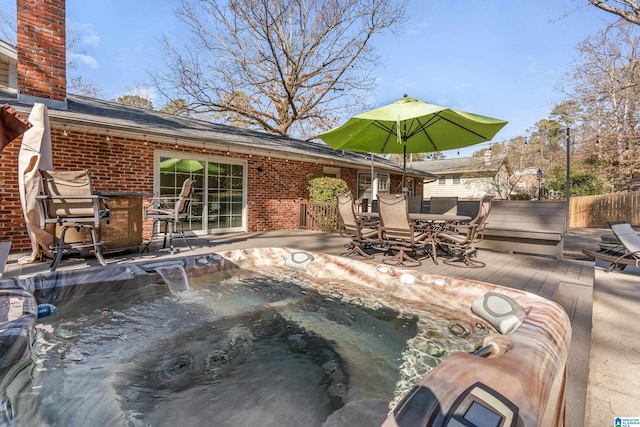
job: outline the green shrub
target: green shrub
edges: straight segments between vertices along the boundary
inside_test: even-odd
[[[348,187],[345,181],[339,178],[329,177],[321,177],[317,178],[309,179],[308,192],[309,190],[309,200],[315,202],[336,202],[336,194],[346,193],[350,192]]]
[[[509,199],[512,200],[531,200],[532,198],[533,197],[529,194],[521,193],[513,193],[509,195]]]

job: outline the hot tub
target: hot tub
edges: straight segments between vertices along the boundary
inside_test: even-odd
[[[532,294],[465,279],[433,275],[323,254],[295,251],[287,248],[245,249],[156,262],[143,262],[67,271],[55,271],[12,283],[23,292],[26,290],[41,304],[61,305],[60,313],[37,323],[42,338],[32,353],[44,359],[44,366],[51,366],[37,375],[52,375],[56,383],[66,385],[64,372],[73,372],[78,378],[96,378],[105,395],[77,399],[59,395],[59,402],[64,402],[61,419],[72,425],[90,416],[98,425],[127,417],[129,424],[145,420],[141,413],[152,410],[149,402],[167,402],[174,396],[202,396],[206,389],[224,383],[227,374],[241,369],[243,358],[255,358],[256,353],[292,352],[295,363],[304,364],[301,371],[318,370],[317,378],[297,379],[301,388],[305,380],[323,383],[322,393],[312,388],[309,397],[324,393],[325,410],[307,425],[371,425],[374,422],[388,426],[563,426],[565,369],[571,331],[570,324],[561,306]],[[294,287],[276,291],[282,294],[266,302],[252,294],[257,302],[238,308],[226,308],[233,299],[214,290],[204,296],[187,290],[211,278],[236,271],[282,271],[286,277],[300,278]],[[26,423],[29,417],[40,421],[55,396],[38,395],[42,403],[20,405],[22,397],[36,393],[30,387],[41,387],[35,379],[4,398],[15,411],[4,415]],[[165,311],[153,314],[149,321],[120,316],[124,309],[118,293],[141,288],[155,305],[124,304],[136,312],[178,304],[181,321],[165,318]],[[78,324],[84,328],[83,348],[67,344],[76,338],[55,322],[69,313],[76,298],[99,301],[101,309],[92,309],[93,317],[81,312],[65,324]],[[267,416],[278,412],[277,405],[248,415],[247,407],[228,404],[227,420],[233,415],[236,423],[260,415],[263,425],[289,425]],[[398,359],[388,376],[374,380],[375,392],[362,382],[370,369],[372,375],[378,359],[387,353],[381,364]],[[215,298],[224,302],[214,316],[207,312],[207,322],[190,328],[191,317]],[[92,326],[103,341],[134,340],[122,347],[126,355],[108,353],[108,346],[97,346],[92,341]],[[74,417],[74,405],[88,408],[109,399],[113,420],[88,411]],[[391,339],[385,348],[360,350],[359,338],[374,342],[377,336]],[[192,378],[175,376],[186,370],[202,372],[203,361],[194,351],[207,353],[205,377],[199,374],[196,387]],[[318,305],[315,305],[317,295],[338,308],[324,317],[317,317]],[[204,420],[212,421],[202,404],[202,417],[193,410],[183,425],[197,425]],[[415,354],[446,357],[434,367],[415,362]],[[191,359],[183,354],[165,359],[166,345],[189,348]],[[143,406],[135,401],[147,392],[149,382],[162,388]],[[364,324],[365,333],[357,332],[345,339],[342,328],[344,324]],[[366,360],[371,366],[357,367],[350,364],[357,352],[371,352]],[[303,305],[312,317],[281,311],[291,306]],[[272,398],[288,393],[287,378],[278,378],[279,390]],[[106,373],[107,360],[121,358],[117,368]],[[45,365],[57,347],[61,358],[54,365]],[[166,327],[166,335],[149,335],[144,332]],[[282,325],[287,334],[271,331],[274,325]],[[30,353],[14,362],[23,367]],[[396,382],[393,393],[384,382]],[[158,366],[170,366],[158,376]],[[127,338],[116,327],[125,327]],[[361,308],[370,319],[353,308]],[[242,330],[234,322],[245,322]],[[212,338],[223,333],[224,339]],[[106,319],[106,326],[97,323]]]

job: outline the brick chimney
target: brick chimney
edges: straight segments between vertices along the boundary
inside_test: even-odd
[[[18,100],[24,103],[31,104],[35,102],[41,102],[51,108],[60,109],[67,109],[66,92],[66,43],[65,0],[17,0],[17,81],[19,93]]]

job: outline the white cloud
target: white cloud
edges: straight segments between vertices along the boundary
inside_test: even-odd
[[[101,41],[100,36],[96,33],[95,29],[92,24],[70,23],[69,26],[70,31],[75,35],[78,41],[82,45],[95,46],[99,46]]]
[[[69,59],[73,62],[85,64],[91,68],[96,69],[99,67],[97,60],[93,57],[89,55],[82,53],[77,53],[69,52],[68,55]]]

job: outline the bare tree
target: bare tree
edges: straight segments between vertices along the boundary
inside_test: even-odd
[[[640,5],[637,0],[589,0],[589,3],[605,11],[619,16],[629,22],[640,25]]]
[[[89,97],[96,98],[100,98],[102,94],[100,87],[95,82],[85,79],[79,75],[72,75],[67,78],[67,92]]]
[[[580,59],[572,67],[570,94],[580,105],[580,125],[582,151],[592,154],[608,164],[608,174],[619,177],[623,183],[640,170],[640,149],[637,142],[637,133],[640,128],[640,37],[638,27],[621,20],[579,44]]]
[[[0,8],[0,40],[7,42],[12,45],[16,45],[16,27],[15,18],[9,15],[9,14],[4,8]],[[1,6],[3,2],[0,2]]]
[[[77,31],[70,27],[67,27],[66,33],[67,63],[67,91],[76,94],[95,98],[99,98],[101,95],[101,90],[97,83],[84,78],[80,75],[76,74],[79,65],[73,59],[86,55],[85,51],[76,50],[76,47],[80,41],[80,36]]]
[[[174,46],[167,35],[163,37],[168,72],[150,73],[159,92],[168,99],[183,98],[191,110],[224,120],[233,125],[264,130],[279,135],[312,138],[319,129],[328,129],[356,107],[364,105],[364,95],[374,87],[375,81],[370,78],[370,72],[381,63],[372,46],[373,37],[396,28],[405,20],[405,4],[403,0],[199,0],[183,0],[175,13],[190,31],[191,41],[182,48]]]

